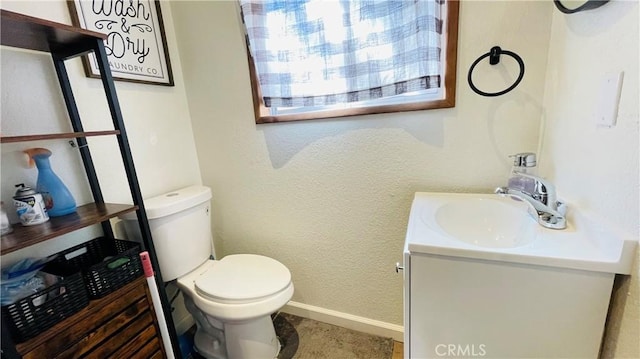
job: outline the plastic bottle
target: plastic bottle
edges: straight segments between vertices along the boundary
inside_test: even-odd
[[[31,188],[21,183],[14,186],[18,189],[13,198],[13,202],[16,209],[16,213],[18,216],[22,225],[27,226],[35,225],[43,223],[49,220],[49,216],[47,212],[44,200],[42,195]]]
[[[48,149],[42,148],[34,148],[23,151],[29,155],[32,161],[34,161],[38,171],[36,190],[43,195],[48,215],[51,217],[63,216],[72,213],[76,211],[76,202],[72,195],[68,189],[56,174],[52,171],[49,159],[52,153]]]
[[[510,177],[508,181],[508,188],[515,189],[531,194],[535,193],[535,180],[524,176],[519,176],[519,174],[525,174],[536,175],[536,167],[537,162],[535,153],[526,152],[528,153],[520,153],[513,155],[514,161]]]

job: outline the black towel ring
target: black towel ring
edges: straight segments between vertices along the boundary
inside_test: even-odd
[[[555,5],[557,9],[566,14],[572,14],[578,12],[597,8],[605,4],[610,0],[589,0],[585,2],[577,8],[568,8],[559,0],[554,0]]]
[[[507,50],[502,50],[499,46],[495,46],[487,53],[478,58],[471,66],[468,73],[468,81],[469,85],[473,91],[480,95],[490,97],[500,96],[509,92],[515,88],[522,80],[525,72],[525,65],[521,57],[515,53]],[[491,65],[495,65],[499,63],[501,53],[513,57],[518,62],[520,69],[520,74],[513,84],[505,90],[493,93],[488,93],[480,90],[472,83],[472,74],[473,70],[478,63],[485,58],[488,57]]]

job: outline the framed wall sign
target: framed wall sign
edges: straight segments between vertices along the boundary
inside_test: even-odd
[[[75,26],[107,34],[107,38],[104,42],[110,68],[114,79],[118,80],[159,85],[174,86],[161,13],[159,0],[74,0],[68,2],[72,19]],[[99,72],[94,53],[83,56],[83,64],[88,77],[99,78]]]

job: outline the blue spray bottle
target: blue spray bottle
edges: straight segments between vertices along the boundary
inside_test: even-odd
[[[76,203],[72,195],[68,189],[56,174],[52,171],[49,158],[52,154],[50,150],[43,148],[34,148],[23,151],[30,156],[30,164],[33,165],[34,160],[38,171],[36,189],[43,197],[48,215],[51,217],[63,216],[72,213],[76,211]]]

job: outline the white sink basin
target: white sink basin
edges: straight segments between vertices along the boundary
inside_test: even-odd
[[[522,202],[494,194],[466,194],[417,192],[413,201],[407,231],[406,250],[411,252],[520,263],[612,273],[630,274],[638,239],[603,223],[594,216],[568,205],[567,228],[563,230],[548,229],[541,226],[528,214],[529,206]]]
[[[426,223],[443,232],[452,238],[483,247],[504,248],[510,248],[524,245],[529,243],[535,239],[535,223],[527,213],[528,206],[522,202],[516,201],[510,198],[495,196],[497,198],[472,198],[460,200],[453,200],[437,208],[434,216],[430,213],[423,217]]]

